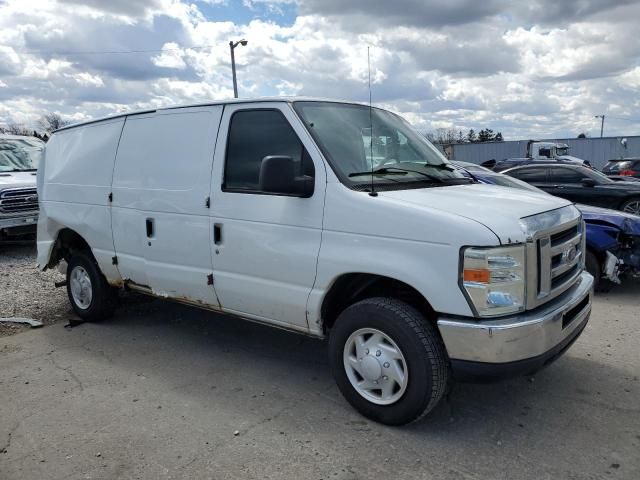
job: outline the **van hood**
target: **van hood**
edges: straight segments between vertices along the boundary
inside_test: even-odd
[[[36,187],[36,172],[0,172],[0,189],[9,188]]]
[[[469,184],[452,186],[379,192],[379,195],[391,200],[438,210],[470,219],[482,224],[491,230],[500,240],[504,244],[526,241],[526,234],[519,222],[522,218],[571,205],[569,201],[543,193],[531,192],[523,190],[486,184]]]

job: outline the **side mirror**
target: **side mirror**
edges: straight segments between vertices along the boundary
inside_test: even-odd
[[[583,178],[581,181],[582,185],[586,187],[593,187],[597,184],[596,183],[593,179],[589,178]]]
[[[260,190],[267,193],[271,193],[298,196],[306,198],[312,196],[314,189],[314,178],[310,176],[296,176],[295,172],[296,168],[296,163],[291,156],[266,156],[262,160],[259,177],[259,184]]]

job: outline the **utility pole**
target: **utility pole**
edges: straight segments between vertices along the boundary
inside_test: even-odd
[[[238,98],[238,94],[236,74],[235,57],[234,53],[234,49],[239,45],[246,46],[248,42],[244,39],[235,42],[231,40],[229,43],[231,58],[232,74],[233,80],[234,98]]]
[[[597,115],[593,118],[601,118],[601,130],[600,135],[601,139],[603,137],[604,123],[605,119],[605,115],[603,114],[601,115]]]

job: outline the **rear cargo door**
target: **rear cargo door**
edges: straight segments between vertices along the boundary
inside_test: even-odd
[[[164,110],[128,117],[121,138],[114,171],[112,212],[113,234],[119,269],[123,278],[140,285],[147,286],[158,295],[217,306],[215,291],[209,277],[211,273],[211,260],[208,198],[215,142],[222,111],[221,105]]]

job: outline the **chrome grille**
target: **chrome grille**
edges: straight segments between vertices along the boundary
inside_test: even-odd
[[[534,308],[556,297],[573,285],[584,268],[585,247],[584,224],[580,216],[571,221],[536,233],[527,244],[528,250],[528,276],[527,309]]]
[[[8,189],[0,192],[0,214],[7,216],[33,212],[38,211],[38,196],[35,188],[21,188],[19,189]]]

